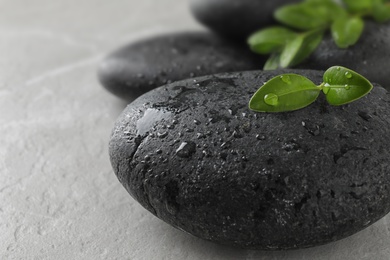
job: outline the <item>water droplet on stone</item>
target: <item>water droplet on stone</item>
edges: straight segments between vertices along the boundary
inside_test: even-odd
[[[372,119],[372,116],[368,113],[364,111],[359,111],[358,114],[360,117],[366,121],[370,121],[368,120]]]
[[[284,143],[282,147],[282,149],[288,152],[294,151],[298,151],[301,147],[300,146],[297,142],[293,141],[289,141],[291,142]]]
[[[163,138],[165,138],[168,134],[168,132],[165,132],[161,133],[157,133],[157,136],[162,139]]]
[[[178,149],[176,151],[176,155],[183,158],[189,158],[194,152],[195,154],[196,148],[196,144],[193,142],[187,141],[189,142],[182,142]]]
[[[148,108],[144,113],[143,117],[138,120],[137,123],[137,127],[138,133],[136,134],[143,135],[145,134],[152,129],[153,125],[154,125],[158,122],[164,119],[168,119],[172,114],[170,112],[162,110],[152,109]]]
[[[200,139],[206,137],[201,133],[197,133],[196,137],[197,135],[197,139]]]
[[[259,140],[264,140],[267,138],[263,135],[258,135],[260,134],[256,135],[256,139]]]
[[[232,135],[234,136],[232,137],[238,138],[242,138],[243,137],[240,132],[235,130]]]
[[[347,71],[345,74],[345,77],[349,79],[353,78],[352,77],[352,74],[351,73]]]
[[[308,121],[302,121],[302,125],[310,134],[314,136],[318,136],[320,133],[320,126],[312,122]]]
[[[165,206],[168,212],[172,215],[176,215],[178,211],[179,210],[177,205],[175,204],[177,203],[171,203],[167,201],[165,202]]]
[[[268,105],[272,106],[276,106],[278,104],[278,100],[279,98],[276,94],[272,93],[271,93],[264,95],[264,102]]]

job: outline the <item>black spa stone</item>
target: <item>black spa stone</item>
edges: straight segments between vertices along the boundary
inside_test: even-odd
[[[193,14],[197,20],[218,34],[237,40],[242,40],[249,36],[251,33],[264,27],[276,23],[273,17],[274,10],[281,6],[298,2],[301,0],[190,0],[189,3]]]
[[[314,69],[325,70],[330,67],[336,65],[342,65],[358,72],[372,81],[380,84],[385,88],[389,90],[390,86],[390,23],[380,24],[370,21],[366,21],[364,32],[357,44],[347,49],[341,49],[336,46],[329,34],[323,41],[317,49],[311,56],[307,62],[299,66],[299,68],[308,69]]]
[[[256,113],[248,110],[248,100],[260,85],[281,72],[252,71],[239,73],[228,73],[181,81],[158,88],[138,98],[125,109],[119,118],[112,133],[109,150],[112,165],[117,177],[134,199],[157,217],[178,228],[204,239],[245,248],[269,249],[273,250],[310,247],[341,239],[357,232],[375,222],[390,211],[390,150],[390,106],[388,92],[377,84],[369,95],[348,105],[337,107],[328,105],[322,95],[315,103],[301,110],[285,113]],[[322,72],[310,71],[296,71],[312,79],[316,83],[320,83]]]
[[[125,99],[132,99],[150,90],[167,83],[197,76],[209,75],[215,73],[259,69],[263,67],[264,63],[264,58],[254,54],[249,50],[247,46],[229,42],[209,33],[201,32],[193,32],[189,33],[179,33],[155,37],[130,44],[116,51],[103,60],[99,68],[99,77],[100,81],[105,88],[114,94]]]

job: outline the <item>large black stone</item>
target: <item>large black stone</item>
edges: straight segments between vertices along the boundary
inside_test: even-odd
[[[191,11],[197,20],[218,34],[229,37],[233,39],[241,40],[246,38],[255,31],[274,23],[273,14],[274,10],[281,6],[288,4],[299,2],[299,0],[190,0]]]
[[[298,111],[285,113],[256,113],[248,110],[248,102],[252,94],[266,81],[281,72],[276,71],[268,72],[254,71],[209,76],[173,83],[154,90],[137,99],[127,107],[119,118],[113,131],[109,149],[112,165],[117,177],[131,195],[148,210],[171,225],[204,239],[246,248],[271,249],[301,248],[323,244],[348,236],[366,227],[390,212],[390,150],[390,106],[388,92],[377,84],[369,95],[349,105],[334,107],[327,104],[322,93],[318,100],[308,107]],[[298,71],[317,83],[321,82],[321,72],[309,71]]]
[[[347,67],[356,71],[363,75],[372,81],[381,84],[385,89],[390,89],[390,23],[382,24],[375,23],[371,21],[366,21],[365,29],[360,39],[357,44],[347,49],[341,49],[337,47],[330,35],[326,37],[317,49],[311,56],[306,63],[299,66],[299,68],[308,69],[314,69],[325,70],[330,67],[335,65],[339,65]]]
[[[194,33],[179,33],[168,35],[159,36],[130,44],[116,51],[103,60],[99,69],[99,78],[104,87],[114,94],[125,99],[132,99],[150,90],[167,83],[196,76],[210,75],[216,73],[259,69],[263,67],[264,63],[264,58],[254,54],[244,45],[240,45],[223,40],[216,36],[208,33],[198,32]]]

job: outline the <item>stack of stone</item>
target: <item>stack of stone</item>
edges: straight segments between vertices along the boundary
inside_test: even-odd
[[[180,229],[207,240],[239,247],[278,250],[314,246],[344,238],[372,224],[390,211],[390,152],[387,148],[390,144],[390,100],[387,90],[376,84],[371,93],[359,101],[340,107],[330,107],[322,97],[305,109],[286,113],[254,113],[248,109],[249,99],[262,84],[282,72],[278,71],[260,71],[266,59],[250,52],[244,41],[252,32],[274,23],[272,12],[278,7],[298,0],[191,0],[190,4],[194,16],[213,33],[181,33],[157,37],[128,45],[110,55],[102,62],[99,72],[100,81],[112,93],[128,100],[139,97],[125,109],[115,125],[109,147],[112,165],[117,177],[134,199],[159,218]],[[390,57],[390,29],[388,24],[379,25],[368,22],[361,40],[353,47],[346,50],[338,49],[328,36],[316,51],[300,68],[309,70],[289,70],[306,76],[319,85],[322,81],[322,70],[334,65],[343,65],[359,72],[375,82],[390,86],[386,65]]]

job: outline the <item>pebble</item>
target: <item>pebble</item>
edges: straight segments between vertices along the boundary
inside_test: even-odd
[[[190,79],[162,86],[138,98],[126,108],[118,119],[112,133],[109,149],[112,166],[119,180],[135,200],[156,216],[175,227],[207,240],[238,247],[271,250],[302,248],[324,244],[352,235],[380,219],[390,211],[390,129],[390,105],[388,91],[378,85],[365,97],[348,105],[336,107],[327,104],[323,94],[311,105],[298,111],[283,113],[256,113],[248,110],[248,102],[253,93],[268,80],[281,73],[277,71],[251,71],[236,73],[227,73]],[[318,84],[322,82],[322,71],[290,71],[306,76]],[[173,129],[164,128],[174,120],[178,122]]]
[[[193,77],[226,72],[262,69],[266,58],[253,54],[246,45],[242,45],[224,40],[219,37],[209,33],[203,32],[185,32],[158,36],[135,42],[123,47],[106,57],[101,63],[99,67],[98,77],[101,83],[107,90],[121,98],[128,100],[132,100],[140,95],[149,91],[159,86],[172,82]]]
[[[345,49],[341,49],[336,46],[330,35],[326,36],[317,49],[305,63],[298,66],[298,68],[305,69],[312,69],[325,70],[330,67],[336,65],[347,67],[363,75],[371,81],[380,84],[385,88],[390,90],[390,66],[388,66],[390,59],[390,23],[380,24],[370,21],[366,21],[364,32],[359,40],[355,45]]]
[[[262,1],[256,0],[189,0],[191,10],[195,18],[201,23],[218,34],[236,40],[244,40],[252,33],[262,28],[276,23],[273,17],[274,10],[281,6],[294,3],[301,2],[298,0],[264,0]]]

